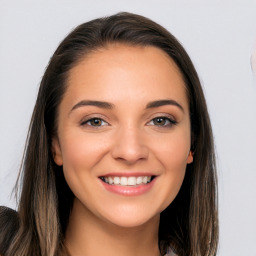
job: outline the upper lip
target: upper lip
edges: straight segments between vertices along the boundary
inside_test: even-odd
[[[104,174],[99,176],[100,177],[107,177],[111,176],[122,177],[131,177],[148,176],[157,176],[157,174],[150,172],[138,172],[126,171],[128,172],[124,171],[126,172],[113,172]]]

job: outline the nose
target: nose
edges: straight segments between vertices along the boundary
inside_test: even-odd
[[[137,128],[130,128],[132,127],[124,129],[119,129],[119,130],[115,136],[113,148],[112,146],[112,157],[117,160],[121,160],[130,165],[136,163],[136,162],[141,160],[145,160],[148,158],[149,150],[146,143],[146,139],[142,131]]]

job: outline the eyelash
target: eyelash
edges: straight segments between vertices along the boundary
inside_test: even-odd
[[[158,126],[156,127],[167,128],[174,126],[172,125],[177,125],[177,121],[171,118],[163,116],[159,116],[154,118],[149,122],[148,121],[147,125]],[[94,117],[96,118],[91,118],[85,121],[81,122],[81,126],[85,126],[85,125],[97,128],[100,127],[109,125],[108,123],[101,118]],[[164,124],[160,124],[154,123],[158,120],[164,121]],[[100,123],[100,125],[94,125],[91,123],[96,121]],[[101,124],[104,123],[103,125]]]
[[[169,128],[173,126],[173,125],[177,125],[177,121],[171,118],[163,116],[159,116],[154,118],[147,124],[163,128]],[[160,120],[164,121],[164,122],[163,126],[162,124],[157,124],[153,122],[159,120]]]
[[[101,118],[94,117],[96,118],[91,118],[85,121],[81,122],[81,126],[85,126],[85,125],[93,127],[98,127],[96,128],[108,125],[108,123]],[[93,120],[95,122],[96,120],[102,123],[102,122],[106,123],[103,125],[92,125]]]

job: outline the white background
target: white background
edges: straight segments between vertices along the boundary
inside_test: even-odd
[[[231,1],[227,0],[157,0],[131,0],[127,1],[113,0],[104,1],[96,0],[75,0],[71,1],[63,0],[25,1],[27,0],[6,1],[0,0],[0,205],[6,205],[15,208],[15,202],[10,196],[16,179],[27,130],[41,77],[50,57],[58,44],[70,30],[80,23],[102,16],[113,14],[120,11],[134,12],[148,17],[161,24],[174,34],[182,43],[190,55],[196,67],[203,85],[207,100],[215,137],[218,160],[219,185],[220,237],[219,256],[256,256],[256,170],[255,166],[256,152],[256,80],[253,76],[250,64],[250,59],[256,40],[256,2],[252,0]]]

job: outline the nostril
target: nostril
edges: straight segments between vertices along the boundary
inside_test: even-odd
[[[124,125],[117,130],[116,136],[113,141],[112,147],[111,152],[112,150],[112,157],[117,160],[121,160],[127,162],[127,164],[132,164],[139,160],[147,159],[148,155],[148,149],[144,136],[144,132],[143,135],[139,129],[138,130],[137,124],[132,124],[134,125],[128,124],[130,125]]]
[[[128,143],[129,144],[122,144],[116,145],[114,149],[112,151],[112,156],[117,160],[121,160],[127,162],[127,164],[132,164],[138,161],[147,159],[148,157],[148,149],[145,147],[141,145],[132,145]]]

